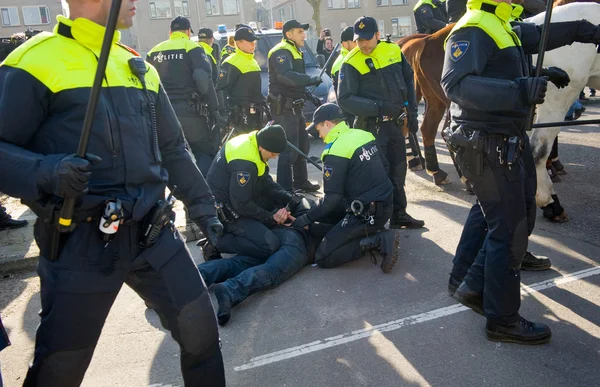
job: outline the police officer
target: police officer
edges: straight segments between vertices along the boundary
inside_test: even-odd
[[[242,26],[235,33],[235,39],[238,50],[232,55],[226,58],[221,67],[217,87],[217,95],[219,99],[219,105],[225,110],[229,111],[229,122],[235,129],[246,132],[263,128],[266,116],[270,114],[266,108],[266,101],[261,91],[261,68],[254,57],[254,53],[258,38],[250,27]]]
[[[448,23],[455,23],[463,16],[466,11],[467,0],[446,0],[446,4],[448,17]]]
[[[343,30],[342,30],[340,39],[341,45],[340,53],[334,62],[331,69],[331,76],[333,83],[334,89],[337,96],[338,88],[338,81],[339,71],[345,58],[351,50],[357,46],[354,40],[354,31],[352,26],[348,26]]]
[[[445,27],[447,23],[447,15],[445,7],[445,4],[438,0],[419,0],[413,9],[415,19],[418,33],[432,34]]]
[[[382,256],[381,268],[385,273],[389,273],[397,260],[398,239],[394,230],[385,230],[384,226],[392,215],[392,197],[393,187],[386,173],[375,138],[371,133],[356,129],[350,129],[344,121],[344,112],[335,104],[328,103],[319,107],[314,113],[313,121],[320,136],[327,145],[322,153],[323,169],[324,198],[305,214],[293,220],[292,226],[300,230],[314,222],[330,223],[333,218],[336,224],[324,237],[315,254],[315,261],[319,267],[330,268],[358,259],[365,252],[378,250]]]
[[[306,74],[303,54],[300,48],[304,46],[308,24],[302,24],[295,20],[287,20],[283,26],[283,40],[268,52],[269,96],[268,96],[271,112],[276,123],[281,125],[285,129],[288,140],[306,154],[308,154],[310,145],[304,117],[302,112],[307,95],[306,86],[317,85],[323,81],[317,76],[312,77]],[[309,182],[306,161],[291,149],[285,149],[279,158],[277,169],[277,182],[285,189],[289,191],[300,189],[309,192],[319,191],[320,185]]]
[[[198,30],[198,43],[203,49],[206,55],[210,59],[211,67],[211,73],[214,85],[216,83],[218,78],[218,74],[217,61],[213,54],[214,46],[213,47],[214,39],[214,33],[212,29],[204,27]]]
[[[41,282],[41,322],[37,330],[34,359],[24,382],[24,386],[80,386],[91,359],[105,320],[122,285],[126,283],[155,311],[181,348],[181,366],[185,385],[225,386],[225,380],[217,327],[208,293],[195,267],[182,237],[170,224],[151,220],[156,215],[173,216],[158,203],[165,200],[165,188],[177,186],[176,193],[188,208],[190,218],[197,222],[208,237],[214,240],[223,229],[216,216],[212,195],[186,147],[182,131],[155,69],[146,63],[132,50],[118,43],[119,33],[115,34],[91,131],[88,154],[85,159],[72,154],[77,148],[103,37],[111,0],[69,1],[73,20],[60,16],[53,32],[39,34],[12,53],[0,66],[0,173],[0,190],[23,201],[37,216],[34,232],[40,251],[38,270]],[[70,233],[55,233],[62,198],[77,199]],[[131,27],[135,13],[134,0],[122,2],[117,25],[119,29]],[[117,217],[115,234],[102,233],[98,228],[111,221],[111,213]],[[154,223],[152,237],[145,236],[143,224]]]
[[[147,56],[149,62],[155,66],[183,129],[185,137],[194,156],[198,167],[203,174],[207,173],[220,145],[220,135],[217,124],[220,119],[219,108],[212,78],[212,62],[201,46],[190,40],[192,31],[189,19],[179,16],[172,20],[170,38],[151,49]]]
[[[446,42],[446,55],[441,84],[450,99],[454,132],[448,142],[457,149],[456,160],[464,176],[470,181],[487,224],[487,232],[484,246],[454,295],[457,300],[487,316],[487,336],[489,340],[531,344],[540,344],[550,341],[551,331],[547,325],[528,321],[519,315],[520,301],[520,266],[527,247],[528,232],[534,227],[531,218],[535,189],[528,181],[526,164],[532,161],[524,131],[531,105],[542,103],[546,93],[548,78],[557,85],[568,83],[568,76],[560,69],[543,69],[541,77],[531,77],[527,54],[536,53],[542,28],[532,24],[513,22],[514,29],[506,28],[511,19],[513,10],[509,2],[470,0],[467,5],[468,11],[455,26]],[[551,23],[547,49],[552,49],[575,41],[597,43],[600,38],[598,27],[584,21]],[[461,237],[462,244],[470,239]]]
[[[226,58],[236,52],[235,37],[233,36],[228,36],[227,40],[227,44],[222,48],[221,53],[221,63],[223,63]]]
[[[354,39],[359,47],[347,55],[340,70],[338,91],[340,108],[356,116],[355,127],[370,131],[376,138],[387,170],[394,187],[394,208],[390,224],[390,228],[418,228],[424,225],[423,221],[414,219],[406,213],[407,202],[404,188],[407,169],[405,137],[402,131],[403,122],[402,115],[406,111],[409,129],[415,132],[418,128],[417,110],[412,69],[397,45],[387,41],[379,41],[380,36],[376,20],[371,17],[363,16],[354,23]]]
[[[203,251],[206,260],[219,258],[221,252],[242,254],[257,258],[267,258],[279,249],[279,240],[270,229],[286,221],[288,212],[285,207],[292,200],[300,200],[273,181],[269,173],[268,160],[276,157],[286,149],[287,145],[285,133],[280,125],[272,125],[260,130],[240,135],[229,140],[219,152],[212,165],[207,176],[207,181],[215,197],[221,218],[225,227],[225,232],[216,245],[210,243],[204,244]]]

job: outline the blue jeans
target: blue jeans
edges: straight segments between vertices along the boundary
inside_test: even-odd
[[[276,228],[271,231],[279,238],[281,244],[279,250],[266,259],[240,255],[231,258],[214,260],[200,264],[198,268],[207,286],[214,283],[223,283],[229,295],[234,306],[240,303],[249,296],[260,291],[274,288],[279,285],[301,269],[308,261],[308,248],[304,232],[289,228]]]

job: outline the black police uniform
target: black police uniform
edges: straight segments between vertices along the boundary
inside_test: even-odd
[[[385,167],[394,186],[394,214],[392,218],[392,228],[396,225],[395,219],[409,217],[406,213],[407,202],[404,188],[407,170],[405,138],[398,118],[405,109],[407,113],[410,130],[416,131],[418,127],[417,111],[412,68],[401,52],[400,47],[391,42],[380,41],[370,55],[364,55],[357,46],[346,57],[340,71],[338,91],[340,108],[356,116],[355,127],[367,130],[376,137],[379,149],[382,153]],[[354,27],[355,34],[359,27],[358,23]]]
[[[181,31],[173,31],[169,40],[163,42],[154,47],[147,55],[148,61],[155,66],[160,75],[161,80],[184,131],[185,137],[196,160],[198,167],[205,176],[220,146],[220,134],[218,128],[214,123],[218,118],[218,104],[212,79],[211,60],[205,53],[203,48],[191,40],[187,34]]]
[[[197,43],[202,47],[206,55],[209,59],[209,61],[211,65],[211,78],[215,86],[218,80],[218,75],[219,73],[217,65],[217,61],[213,54],[213,52],[214,48],[206,43],[202,42]]]
[[[477,258],[463,282],[470,289],[483,297],[483,308],[488,319],[488,327],[509,326],[519,321],[520,293],[520,265],[527,246],[528,232],[534,225],[528,217],[534,216],[533,196],[524,165],[532,161],[530,154],[521,152],[526,143],[524,129],[531,104],[540,103],[545,93],[546,79],[530,77],[530,64],[526,55],[537,53],[542,28],[531,24],[514,22],[510,25],[512,9],[510,5],[486,0],[468,2],[468,11],[451,32],[446,44],[446,55],[441,84],[451,101],[451,111],[454,128],[460,127],[449,140],[461,150],[468,140],[479,148],[476,152],[459,151],[456,158],[462,172],[471,183],[485,217],[488,231],[482,253]],[[551,23],[547,51],[576,41],[593,42],[598,40],[598,27],[586,22]],[[461,238],[461,243],[466,243],[470,238]]]
[[[381,155],[373,135],[362,130],[350,129],[345,122],[339,122],[324,139],[327,144],[322,154],[323,170],[324,198],[305,215],[297,219],[293,225],[300,228],[311,222],[330,222],[333,218],[337,224],[324,237],[315,254],[315,261],[319,267],[328,268],[334,267],[361,258],[360,239],[383,228],[392,214],[392,185],[383,166]],[[346,215],[345,212],[350,212],[351,206],[362,211],[355,211]]]
[[[266,108],[266,100],[261,91],[261,69],[255,58],[253,53],[246,53],[238,49],[233,55],[227,57],[221,66],[218,83],[216,88],[220,106],[229,111],[229,121],[234,128],[243,132],[247,132],[260,129],[266,122],[265,120],[270,114]]]
[[[306,97],[306,86],[311,85],[311,77],[305,73],[305,65],[302,52],[297,48],[294,42],[284,38],[281,42],[271,49],[268,54],[269,91],[268,101],[275,123],[280,125],[285,129],[288,141],[300,149],[303,153],[308,154],[310,146],[305,119],[302,112]],[[277,172],[277,182],[285,189],[289,191],[308,183],[307,162],[292,149],[287,149],[278,157]]]
[[[155,244],[142,250],[138,243],[144,219],[160,199],[164,200],[165,188],[177,185],[177,195],[187,206],[190,218],[206,225],[217,220],[211,193],[188,152],[179,124],[154,68],[148,65],[144,85],[127,64],[135,55],[117,44],[119,33],[115,34],[89,142],[89,152],[103,158],[100,163],[92,167],[88,193],[78,200],[73,220],[77,225],[72,233],[61,234],[58,258],[50,261],[50,236],[56,225],[51,204],[58,199],[54,194],[63,180],[55,177],[69,174],[63,158],[77,149],[105,28],[83,18],[72,21],[58,15],[58,24],[52,33],[39,34],[14,51],[0,67],[0,156],[0,190],[23,201],[38,215],[33,234],[41,251],[38,272],[41,282],[41,323],[37,330],[35,357],[23,385],[80,386],[108,313],[124,282],[131,287],[159,314],[161,321],[181,347],[181,365],[185,384],[224,386],[225,382],[217,328],[208,293],[178,232],[168,227],[164,228]],[[107,200],[120,199],[124,210],[124,222],[107,246],[98,228],[99,217]]]
[[[419,0],[413,9],[415,19],[418,33],[432,34],[445,27],[447,23],[448,16],[444,4],[437,0]]]
[[[219,240],[217,248],[220,253],[236,253],[266,259],[279,248],[279,239],[269,230],[277,225],[270,211],[276,207],[281,208],[285,207],[292,196],[280,186],[274,182],[269,173],[268,164],[263,161],[259,152],[256,131],[250,133],[237,136],[227,142],[219,152],[212,165],[207,176],[207,181],[215,197],[217,204],[223,208],[225,232]]]
[[[466,8],[467,0],[446,0],[447,11],[448,17],[448,23],[455,23],[465,14]]]

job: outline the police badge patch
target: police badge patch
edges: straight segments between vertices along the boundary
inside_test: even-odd
[[[331,166],[325,165],[324,164],[323,171],[323,175],[326,180],[329,180],[332,175],[333,169]]]
[[[250,173],[241,171],[239,172],[237,172],[237,178],[238,184],[242,187],[244,187],[248,182],[250,178]]]
[[[219,77],[220,79],[224,77],[226,73],[226,72],[225,70],[221,70],[219,74]]]
[[[280,63],[284,63],[286,60],[287,59],[285,54],[281,54],[276,57],[277,62]]]
[[[451,58],[454,62],[457,62],[466,52],[470,44],[468,41],[459,41],[452,43],[452,44],[450,48]]]

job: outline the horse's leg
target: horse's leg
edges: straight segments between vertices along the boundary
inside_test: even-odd
[[[449,184],[449,181],[447,173],[440,169],[438,161],[437,154],[435,147],[435,139],[437,135],[439,123],[440,123],[446,110],[443,102],[438,98],[432,96],[428,101],[428,105],[421,129],[423,140],[426,166],[426,170],[433,178],[434,183],[437,185]]]
[[[542,208],[544,217],[554,222],[564,222],[568,221],[568,216],[559,201],[557,196],[554,191],[552,182],[546,168],[546,161],[551,151],[551,145],[560,131],[556,128],[541,128],[532,130],[531,141],[533,155],[536,165],[537,180],[536,203]]]
[[[424,167],[424,161],[416,133],[412,133],[408,127],[405,134],[407,154],[407,160],[408,168],[412,171],[422,170]],[[418,103],[422,99],[423,95],[416,73],[415,74],[415,86],[416,102]],[[427,104],[425,100],[425,112],[427,109]]]

